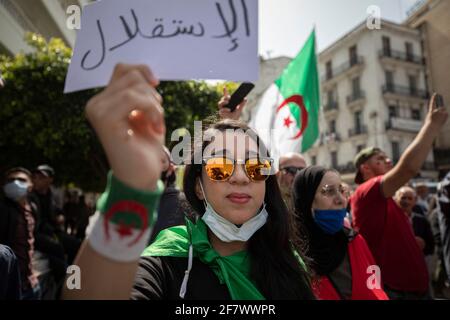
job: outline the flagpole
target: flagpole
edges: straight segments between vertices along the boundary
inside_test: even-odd
[[[277,154],[278,154],[278,150],[276,150],[276,146],[274,146],[273,139],[274,135],[273,134],[275,120],[276,114],[276,108],[278,107],[279,103],[279,94],[277,94],[275,105],[273,105],[272,110],[270,125],[270,141],[269,150],[271,150],[273,154],[270,155],[274,158],[275,163],[275,167],[278,168],[278,157],[274,156]]]

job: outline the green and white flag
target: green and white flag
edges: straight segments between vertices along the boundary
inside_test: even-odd
[[[272,156],[276,159],[280,156],[289,152],[304,152],[312,147],[319,135],[318,119],[320,104],[319,82],[315,44],[315,31],[313,31],[300,52],[288,65],[277,80],[267,90],[264,94],[259,105],[253,114],[250,123],[270,149]]]

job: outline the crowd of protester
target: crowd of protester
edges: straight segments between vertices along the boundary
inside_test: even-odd
[[[432,97],[423,128],[395,165],[381,148],[368,147],[355,156],[355,181],[345,184],[337,170],[320,166],[309,166],[301,154],[291,153],[281,156],[276,169],[264,144],[253,130],[238,120],[246,101],[233,112],[225,109],[230,97],[226,91],[219,105],[220,120],[210,125],[203,135],[216,138],[201,140],[202,164],[195,163],[195,150],[191,157],[191,162],[185,166],[182,191],[176,185],[177,169],[169,150],[160,141],[164,125],[159,96],[152,86],[157,82],[145,66],[118,66],[108,87],[87,105],[87,114],[106,152],[112,168],[105,193],[98,201],[97,210],[88,206],[80,189],[67,190],[63,207],[57,207],[52,189],[56,171],[48,165],[40,165],[30,171],[22,167],[11,168],[4,173],[0,203],[0,299],[116,298],[149,299],[262,299],[403,300],[450,299],[450,173],[441,179],[434,194],[426,184],[415,180],[441,128],[447,120],[447,111],[436,108]],[[83,290],[68,290],[64,285],[67,267],[75,262],[83,271]],[[130,108],[137,105],[152,117],[151,131],[141,129],[146,117]],[[115,243],[136,234],[135,241],[124,247]],[[133,211],[148,213],[138,222],[129,213]],[[125,136],[112,130],[121,127],[127,128]],[[122,101],[120,94],[127,91],[135,92]],[[224,140],[246,143],[225,145]],[[117,232],[118,236],[108,244],[109,239]],[[122,216],[113,216],[114,210]]]

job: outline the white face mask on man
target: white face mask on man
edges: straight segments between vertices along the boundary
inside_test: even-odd
[[[3,186],[3,190],[5,194],[6,197],[14,201],[18,201],[26,196],[28,191],[28,184],[25,182],[16,179],[8,183]]]
[[[258,214],[243,224],[239,227],[224,218],[217,213],[207,200],[201,181],[200,182],[200,186],[204,197],[205,207],[206,207],[205,212],[202,217],[203,220],[209,228],[221,241],[225,242],[242,241],[244,242],[249,240],[253,234],[263,226],[267,222],[268,213],[265,208],[265,204]]]

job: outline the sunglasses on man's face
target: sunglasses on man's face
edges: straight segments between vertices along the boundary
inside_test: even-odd
[[[208,176],[213,181],[226,181],[233,175],[236,164],[243,164],[245,169],[246,175],[253,181],[264,181],[268,179],[272,171],[273,160],[270,158],[261,158],[259,157],[249,158],[244,161],[241,161],[240,161],[222,156],[203,158],[203,165]]]
[[[286,174],[289,174],[295,176],[297,173],[298,172],[302,170],[304,168],[300,167],[283,167],[285,168],[281,168],[281,171]]]

